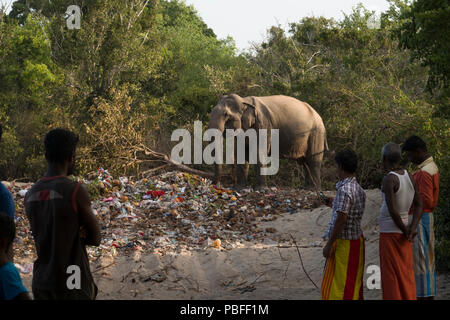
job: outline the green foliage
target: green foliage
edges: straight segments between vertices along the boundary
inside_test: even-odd
[[[155,75],[159,79],[151,79],[156,90],[155,94],[166,97],[167,104],[175,107],[176,118],[172,119],[171,123],[176,126],[187,121],[192,121],[196,119],[204,119],[218,98],[210,93],[210,84],[205,67],[212,66],[221,70],[226,70],[235,66],[238,60],[235,56],[235,46],[231,40],[218,40],[213,33],[198,16],[194,9],[180,1],[162,2],[162,18],[161,22],[162,36],[165,46],[162,56],[163,60],[158,71]]]
[[[443,156],[438,163],[440,174],[440,187],[438,207],[435,209],[434,213],[436,233],[436,258],[438,267],[443,270],[450,270],[450,186],[450,159],[447,152],[447,155]]]
[[[85,144],[79,149],[80,158],[79,163],[82,172],[87,172],[94,171],[101,166],[110,169],[113,173],[125,174],[130,173],[130,169],[135,169],[139,167],[142,161],[137,156],[138,151],[142,151],[141,145],[144,144],[144,136],[146,120],[143,104],[133,104],[133,99],[130,95],[131,88],[125,86],[117,89],[112,89],[109,93],[112,99],[96,98],[95,105],[88,110],[96,120],[92,125],[84,123],[85,139]]]
[[[2,142],[0,140],[0,149],[2,152],[2,156],[0,159],[0,172],[5,172],[12,176],[17,173],[10,169],[9,165],[14,162],[17,158],[23,151],[23,149],[19,143],[13,130],[3,128]]]
[[[435,112],[441,117],[450,118],[450,88],[449,84],[450,64],[450,37],[449,32],[444,32],[450,28],[450,2],[443,0],[418,0],[413,2],[406,0],[392,0],[391,5],[390,12],[396,20],[394,29],[394,35],[399,41],[399,45],[410,50],[411,59],[418,61],[424,66],[428,67],[429,73],[429,77],[427,83],[427,90],[434,92],[433,99],[439,107]]]
[[[411,57],[420,61],[426,66],[430,66],[430,77],[428,83],[431,88],[441,86],[448,87],[449,83],[450,67],[450,57],[448,53],[450,50],[450,34],[444,30],[450,30],[450,3],[445,0],[421,0],[401,2],[402,1],[392,1],[397,5],[399,12],[399,26],[394,30],[400,41],[400,45],[411,50]]]
[[[12,177],[23,176],[32,178],[40,174],[32,171],[35,163],[39,163],[40,153],[42,149],[41,135],[48,130],[49,123],[58,123],[58,116],[62,115],[58,107],[60,100],[55,97],[63,78],[59,68],[51,61],[49,45],[44,34],[45,27],[41,27],[35,16],[29,15],[22,26],[15,25],[12,21],[6,22],[2,19],[0,23],[0,36],[2,40],[0,44],[0,55],[2,62],[0,66],[0,83],[2,84],[0,92],[0,119],[9,128],[3,142],[8,153],[2,153],[0,162],[5,163],[0,172],[2,177]]]
[[[19,1],[14,1],[12,4],[12,8],[9,14],[8,18],[17,20],[19,24],[19,25],[23,26],[24,25],[27,18],[30,13],[29,1],[27,0],[17,0]]]

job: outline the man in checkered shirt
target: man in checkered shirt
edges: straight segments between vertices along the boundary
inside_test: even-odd
[[[337,193],[335,198],[332,203],[332,217],[327,230],[322,237],[328,240],[323,250],[323,254],[326,259],[325,271],[321,290],[323,300],[343,300],[363,299],[363,275],[365,258],[364,255],[365,248],[364,239],[361,228],[361,219],[364,211],[366,195],[361,186],[357,183],[355,175],[357,167],[357,155],[351,150],[347,149],[338,153],[335,158],[338,174],[340,180],[336,185]]]

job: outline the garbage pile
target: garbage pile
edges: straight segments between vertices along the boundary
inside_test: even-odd
[[[113,178],[106,169],[100,168],[95,176],[88,179],[80,179],[88,189],[92,199],[92,208],[102,227],[102,241],[100,247],[88,247],[91,260],[106,255],[115,256],[119,254],[150,252],[161,254],[186,249],[198,249],[209,247],[224,249],[231,248],[234,241],[263,241],[268,234],[278,232],[273,228],[262,228],[259,222],[274,220],[281,213],[288,212],[292,214],[301,209],[311,209],[320,205],[314,192],[303,190],[284,190],[274,187],[258,191],[244,189],[239,192],[213,185],[211,181],[196,175],[180,172],[166,172],[151,178],[134,181],[127,177]],[[15,246],[16,257],[29,257],[34,255],[34,244],[24,209],[23,199],[31,184],[13,185],[9,188],[15,199],[16,207],[17,242]]]

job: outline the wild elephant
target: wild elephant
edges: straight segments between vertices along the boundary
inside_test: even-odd
[[[219,129],[223,134],[225,129],[241,129],[246,130],[250,128],[256,129],[279,129],[279,155],[284,158],[295,159],[301,164],[305,166],[306,188],[316,187],[320,189],[321,179],[320,174],[324,151],[328,149],[326,137],[326,130],[321,117],[308,103],[300,101],[292,97],[280,95],[259,97],[251,96],[243,98],[236,94],[230,94],[221,98],[210,114],[209,128]],[[237,177],[238,187],[247,186],[248,166],[248,152],[246,152],[246,164],[237,166]],[[257,177],[257,186],[265,185],[265,178],[260,173],[261,164],[258,160],[256,173]],[[221,164],[215,164],[215,183],[219,182],[222,169]],[[315,180],[311,182],[311,176]]]

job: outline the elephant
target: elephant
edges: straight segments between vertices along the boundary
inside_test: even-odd
[[[225,129],[241,129],[245,131],[250,128],[257,129],[279,129],[279,156],[284,158],[297,160],[305,168],[306,186],[309,189],[313,188],[320,189],[321,185],[321,175],[320,171],[324,153],[328,148],[325,126],[321,117],[308,103],[300,101],[292,97],[282,95],[241,97],[236,94],[223,95],[210,114],[209,128],[219,129],[225,135]],[[234,173],[237,177],[237,187],[241,188],[247,185],[248,169],[248,145],[246,147],[246,163],[235,166]],[[256,175],[257,187],[263,187],[265,183],[265,176],[261,175],[259,169],[263,166],[258,158]],[[215,164],[214,182],[219,184],[222,173],[222,164]],[[270,138],[268,138],[268,148],[270,153]]]

